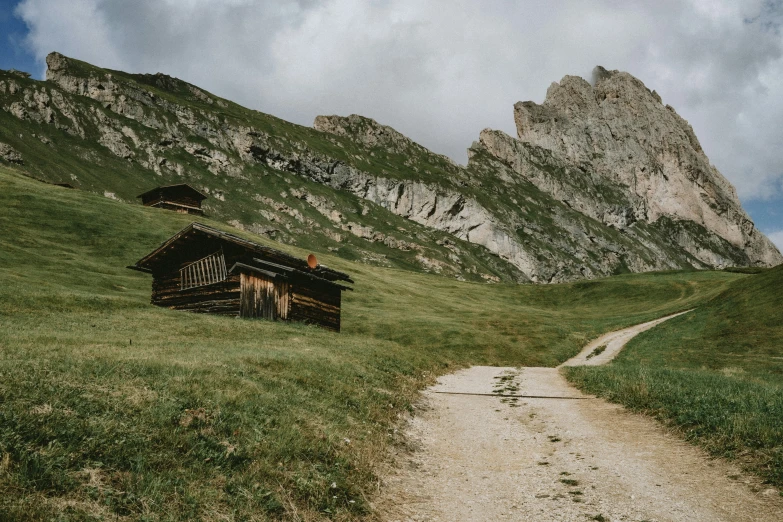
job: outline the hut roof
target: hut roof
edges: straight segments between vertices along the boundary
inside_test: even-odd
[[[178,194],[185,194],[198,200],[204,200],[208,198],[206,195],[187,184],[176,184],[157,187],[137,196],[137,198],[140,198],[157,193]]]
[[[163,243],[157,248],[138,261],[132,268],[143,271],[151,271],[171,253],[179,249],[192,241],[197,241],[205,236],[243,248],[253,255],[256,255],[264,259],[253,259],[254,262],[268,267],[293,270],[318,279],[322,279],[330,282],[339,281],[353,282],[349,275],[320,265],[313,269],[308,266],[307,260],[301,259],[276,249],[264,246],[200,223],[194,222],[189,225]]]

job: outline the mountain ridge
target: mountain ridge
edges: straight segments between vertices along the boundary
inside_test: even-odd
[[[312,130],[245,108],[165,74],[137,75],[103,69],[53,53],[48,58],[47,82],[37,82],[8,73],[0,74],[0,117],[6,132],[0,132],[0,153],[24,171],[48,181],[68,181],[76,186],[129,201],[133,190],[171,181],[188,182],[209,194],[208,211],[232,225],[307,248],[327,249],[349,259],[479,281],[556,282],[654,270],[779,265],[783,258],[746,215],[730,185],[709,163],[691,129],[689,135],[670,108],[671,122],[654,113],[647,122],[665,127],[656,139],[664,144],[656,149],[643,144],[643,133],[625,113],[616,118],[637,140],[626,140],[642,160],[623,162],[612,156],[618,137],[601,140],[598,153],[585,144],[603,136],[589,125],[615,121],[602,113],[625,100],[637,103],[642,94],[662,106],[656,94],[630,75],[599,69],[597,85],[615,86],[597,91],[580,77],[567,77],[552,86],[543,105],[521,102],[515,106],[518,138],[485,128],[470,149],[466,167],[432,152],[393,129],[358,115],[316,117]],[[680,207],[701,212],[688,214],[653,202],[629,183],[628,164],[678,182]],[[554,131],[569,142],[565,147],[552,137]],[[668,162],[656,168],[659,151]],[[608,153],[611,161],[594,156]],[[679,135],[670,130],[679,124]]]

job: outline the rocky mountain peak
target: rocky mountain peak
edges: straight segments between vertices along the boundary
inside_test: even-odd
[[[334,115],[318,115],[314,121],[314,128],[319,131],[350,138],[370,148],[383,147],[389,150],[400,151],[412,146],[414,142],[391,127],[379,123],[373,119],[355,114],[352,114],[346,117]]]
[[[67,71],[69,63],[71,63],[69,58],[57,52],[53,52],[48,54],[46,58],[47,68],[47,74],[55,74]]]
[[[628,72],[611,71],[599,66],[593,72],[594,86],[578,76],[567,76],[550,86],[543,103],[523,102],[515,104],[515,119],[519,141],[550,151],[581,170],[594,173],[623,188],[630,198],[644,201],[645,221],[654,222],[662,217],[691,221],[705,227],[736,246],[747,250],[754,262],[773,263],[781,258],[776,248],[761,234],[757,232],[741,206],[733,186],[709,161],[689,123],[677,114],[671,106],[661,104],[661,97]]]
[[[596,65],[592,72],[592,85],[596,85],[603,80],[608,78],[615,74],[621,72],[617,70],[610,71],[600,65]]]
[[[346,117],[334,115],[326,116],[322,115],[315,118],[314,129],[327,133],[349,138],[369,148],[381,148],[397,154],[404,154],[413,151],[417,153],[436,156],[450,164],[454,164],[453,160],[445,156],[438,155],[423,147],[390,126],[380,124],[376,120],[355,114]]]
[[[104,74],[102,79],[90,74],[91,66],[65,56],[55,51],[46,56],[47,67],[46,80],[55,84],[69,93],[87,95],[96,99],[100,97],[98,91],[105,91],[107,87],[113,87],[112,74]]]
[[[259,112],[245,109],[166,74],[132,74],[100,68],[53,52],[48,58],[47,83],[0,71],[0,160],[53,182],[67,180],[75,186],[128,201],[150,186],[187,182],[210,195],[207,211],[214,217],[270,237],[372,263],[436,272],[470,280],[555,282],[653,270],[779,264],[783,257],[756,228],[739,205],[733,187],[711,166],[689,124],[640,81],[627,73],[596,68],[592,84],[577,76],[567,76],[550,86],[544,103],[522,102],[514,107],[518,138],[486,129],[470,150],[465,168],[427,149],[390,127],[360,115],[316,117],[313,128],[298,126]]]

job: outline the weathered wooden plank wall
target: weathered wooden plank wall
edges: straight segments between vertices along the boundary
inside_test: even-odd
[[[179,273],[175,272],[166,276],[157,276],[153,279],[152,290],[152,304],[175,309],[206,313],[213,313],[223,315],[239,315],[240,309],[240,275],[230,275],[223,282],[181,290]]]
[[[289,316],[290,300],[290,287],[287,281],[269,278],[259,274],[250,274],[242,273],[241,278],[241,295],[240,316],[250,318],[263,318],[273,320],[278,319],[287,320]]]
[[[317,324],[336,331],[340,331],[340,319],[341,293],[338,287],[323,285],[305,285],[297,283],[292,286],[292,300],[289,318],[294,321],[300,321]]]

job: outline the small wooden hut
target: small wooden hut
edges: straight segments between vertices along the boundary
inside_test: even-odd
[[[348,275],[317,264],[313,255],[307,260],[300,259],[275,249],[263,246],[199,223],[192,223],[129,268],[152,274],[152,304],[179,310],[252,318],[308,322],[336,331],[340,331],[341,292],[352,289],[337,282],[354,283]]]
[[[203,200],[207,199],[207,196],[189,185],[185,184],[176,184],[178,185],[161,186],[141,194],[136,198],[141,198],[143,205],[152,207],[168,209],[181,213],[203,215],[201,204]]]

